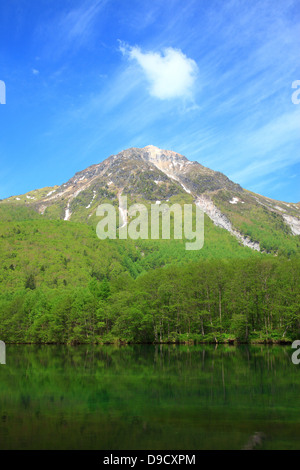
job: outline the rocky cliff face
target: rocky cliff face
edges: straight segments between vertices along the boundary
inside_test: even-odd
[[[247,246],[256,251],[260,251],[260,246],[259,242],[254,241],[250,238],[244,235],[239,231],[233,228],[232,224],[226,215],[219,210],[213,202],[208,195],[203,194],[196,199],[196,204],[208,215],[215,225],[220,227],[228,231],[234,236],[245,246]]]
[[[205,167],[197,162],[191,162],[184,156],[172,151],[161,149],[150,145],[143,148],[131,148],[111,156],[102,162],[77,173],[68,181],[62,185],[33,191],[27,194],[10,198],[1,203],[25,204],[32,207],[41,214],[51,218],[88,222],[95,216],[97,206],[104,201],[110,201],[116,204],[121,194],[127,195],[133,200],[153,202],[158,201],[168,201],[175,196],[185,202],[188,194],[190,202],[194,201],[203,210],[216,226],[220,227],[229,232],[238,239],[240,243],[255,250],[260,250],[260,241],[255,237],[243,232],[243,223],[261,211],[267,221],[270,216],[270,221],[276,218],[286,227],[286,231],[295,236],[300,235],[300,219],[299,204],[285,203],[260,196],[245,190],[222,174]]]
[[[185,157],[172,151],[158,149],[157,147],[152,146],[148,146],[143,149],[142,158],[147,160],[152,163],[169,177],[179,182],[185,191],[189,193],[202,193],[206,191],[213,191],[226,188],[226,189],[238,192],[242,191],[242,188],[227,178],[224,174],[217,172],[205,167],[197,162],[191,162]]]

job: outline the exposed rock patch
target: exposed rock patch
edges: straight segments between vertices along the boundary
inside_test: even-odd
[[[283,218],[286,223],[288,224],[291,229],[293,235],[300,235],[300,220],[294,216],[283,214]]]
[[[231,223],[229,219],[216,207],[210,197],[206,195],[200,195],[196,200],[196,204],[208,215],[215,225],[220,227],[226,230],[236,237],[243,245],[260,252],[260,246],[258,242],[252,241],[249,237],[245,236],[233,228]]]

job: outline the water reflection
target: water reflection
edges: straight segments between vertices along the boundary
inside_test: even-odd
[[[7,365],[0,368],[0,449],[191,449],[240,449],[255,444],[254,448],[296,448],[300,429],[299,412],[299,368],[291,362],[291,348],[280,346],[206,346],[150,345],[86,347],[46,346],[11,346],[7,345]]]

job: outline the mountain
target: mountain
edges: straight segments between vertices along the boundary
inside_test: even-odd
[[[257,251],[274,252],[285,249],[288,254],[298,251],[300,230],[300,203],[296,204],[273,200],[246,190],[232,181],[223,174],[205,167],[197,162],[191,162],[184,156],[169,150],[164,150],[150,145],[143,148],[130,148],[108,158],[102,162],[77,173],[67,182],[59,186],[35,190],[23,195],[11,197],[0,202],[0,211],[8,207],[21,208],[49,219],[62,219],[66,221],[83,222],[94,225],[97,221],[96,210],[100,203],[111,202],[117,205],[121,195],[127,195],[131,202],[169,202],[190,203],[194,201],[207,215],[214,225],[231,233],[240,243]]]
[[[0,201],[0,336],[2,341],[13,343],[77,343],[178,342],[290,342],[300,337],[300,306],[299,277],[300,273],[299,204],[276,201],[246,190],[223,175],[177,153],[149,146],[125,150],[76,174],[67,182],[59,186],[39,189]],[[95,228],[99,220],[95,212],[100,203],[109,202],[118,207],[121,195],[127,195],[129,204],[139,202],[146,204],[167,202],[181,204],[195,203],[205,211],[204,246],[199,250],[185,250],[185,240],[98,239]],[[124,223],[120,213],[119,226]]]

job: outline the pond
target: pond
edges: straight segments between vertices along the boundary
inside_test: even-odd
[[[54,449],[159,450],[179,449],[183,450],[256,448],[261,449],[299,449],[300,423],[300,365],[294,365],[291,360],[292,350],[290,346],[257,346],[167,345],[86,346],[69,347],[65,346],[7,345],[6,365],[0,365],[0,449]]]

